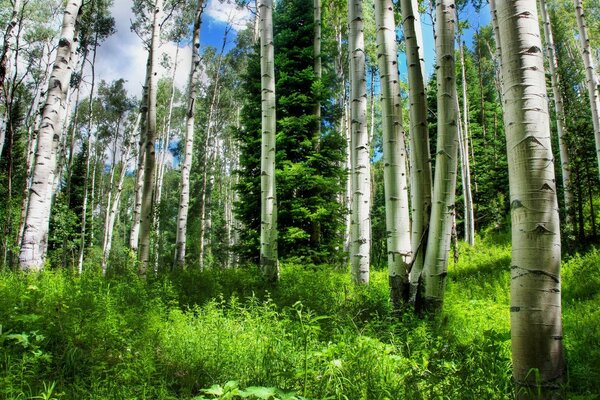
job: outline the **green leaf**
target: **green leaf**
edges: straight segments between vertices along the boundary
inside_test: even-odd
[[[275,396],[276,394],[276,389],[274,388],[258,387],[249,387],[243,392],[246,398],[247,397],[253,396],[260,399],[268,400]]]
[[[210,387],[211,388],[205,389],[200,390],[204,393],[216,396],[222,396],[224,392],[223,388],[219,385],[215,384]]]

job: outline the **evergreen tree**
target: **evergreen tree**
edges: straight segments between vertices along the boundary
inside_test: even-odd
[[[339,133],[333,129],[335,118],[329,89],[334,86],[331,80],[331,59],[326,57],[331,51],[323,51],[323,78],[319,82],[314,73],[312,2],[307,0],[288,0],[277,5],[274,15],[275,59],[277,106],[277,155],[276,159],[278,208],[279,254],[282,258],[294,257],[299,261],[318,263],[335,261],[341,247],[341,235],[343,211],[337,200],[346,176],[342,168],[344,142]],[[260,72],[257,51],[249,55],[248,71],[243,84],[246,95],[246,101],[241,117],[242,130],[237,134],[241,144],[239,198],[236,212],[245,227],[241,232],[241,255],[256,262],[260,224],[259,217],[255,211],[259,209],[260,181]],[[322,124],[321,135],[315,135],[319,122],[314,113],[314,108],[320,101],[322,105]]]

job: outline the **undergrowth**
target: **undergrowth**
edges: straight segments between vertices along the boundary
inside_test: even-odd
[[[252,269],[195,271],[191,270],[141,281],[132,270],[122,266],[120,274],[105,279],[92,270],[79,277],[67,271],[48,271],[38,275],[4,271],[0,273],[0,399],[209,399],[213,398],[318,399],[504,399],[513,398],[510,371],[509,282],[510,246],[500,240],[484,239],[472,249],[461,245],[459,262],[450,266],[444,310],[440,317],[420,319],[409,313],[396,317],[391,314],[385,271],[374,271],[370,287],[354,287],[348,274],[325,267],[306,268],[298,265],[284,265],[280,285],[270,289]],[[574,398],[591,398],[600,393],[600,294],[599,251],[570,257],[563,265],[563,291],[565,343],[569,372],[568,390]]]

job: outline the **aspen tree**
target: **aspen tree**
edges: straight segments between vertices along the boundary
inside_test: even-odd
[[[259,0],[258,5],[260,33],[261,83],[262,118],[261,165],[261,218],[260,241],[260,264],[265,278],[272,283],[279,279],[279,270],[277,246],[277,210],[275,172],[276,122],[275,81],[274,62],[273,24],[272,20],[273,0]]]
[[[435,39],[436,45],[437,75],[437,120],[438,125],[433,198],[427,249],[425,256],[423,274],[423,305],[425,309],[436,310],[441,308],[443,298],[451,238],[451,234],[455,204],[455,198],[458,142],[457,129],[459,122],[456,95],[455,60],[454,55],[455,14],[455,5],[453,0],[437,0],[436,5]]]
[[[541,389],[543,398],[554,398],[565,374],[562,340],[560,271],[561,249],[559,221],[546,89],[542,47],[535,0],[495,0],[499,37],[501,41],[504,121],[506,133],[509,174],[512,233],[511,291],[511,325],[513,376],[517,387],[517,398],[528,399]]]
[[[583,7],[583,0],[574,0],[575,13],[579,32],[579,37],[581,45],[580,49],[585,71],[586,81],[592,117],[598,164],[600,174],[600,91],[598,87],[600,83],[596,75],[594,62]]]
[[[568,148],[566,141],[566,130],[565,117],[562,94],[560,88],[560,77],[558,71],[558,63],[556,55],[553,36],[547,6],[545,0],[539,0],[541,17],[544,28],[544,34],[546,46],[546,53],[551,79],[551,84],[556,115],[557,134],[559,150],[561,171],[565,206],[566,210],[566,224],[568,228],[573,228],[573,208],[574,200],[572,190],[570,162],[570,158]]]
[[[204,6],[204,0],[198,0],[194,18],[192,46],[192,54],[188,84],[188,90],[184,155],[181,172],[181,190],[177,220],[175,264],[181,268],[185,266],[187,222],[189,208],[190,192],[190,170],[192,164],[196,100],[199,81],[200,69],[200,57],[199,53],[200,43],[200,31]]]
[[[371,198],[370,181],[371,177],[370,168],[370,147],[368,135],[366,114],[367,106],[364,32],[363,23],[362,0],[348,0],[349,41],[350,65],[350,86],[351,162],[352,192],[351,235],[351,250],[350,254],[352,275],[355,282],[364,284],[369,283],[370,263],[371,229],[370,212]]]
[[[406,152],[404,137],[397,57],[397,50],[393,4],[391,0],[375,0],[375,13],[377,29],[378,59],[381,87],[383,137],[384,180],[388,266],[389,281],[392,301],[395,309],[399,309],[402,305],[408,301],[409,287],[409,267],[412,260],[411,245],[406,162]]]
[[[153,216],[154,196],[155,165],[156,161],[155,146],[157,130],[156,111],[158,78],[156,70],[158,62],[158,50],[160,39],[160,23],[163,12],[163,0],[156,0],[154,7],[154,13],[152,25],[152,35],[149,54],[150,61],[148,75],[148,108],[146,124],[146,129],[144,175],[144,181],[142,195],[139,246],[138,250],[139,268],[138,266],[140,276],[146,276],[150,253],[150,240]]]
[[[43,269],[47,247],[49,223],[57,152],[63,121],[60,117],[65,112],[61,110],[65,106],[72,70],[73,46],[77,40],[76,31],[78,19],[82,5],[82,0],[70,0],[66,5],[57,53],[48,87],[47,98],[42,113],[42,118],[38,136],[38,142],[32,176],[32,183],[29,192],[29,197],[19,258],[21,269],[37,271]]]
[[[401,0],[401,4],[408,70],[409,94],[408,92],[410,127],[409,134],[411,151],[410,158],[411,172],[410,176],[411,192],[411,209],[412,219],[411,228],[412,266],[410,272],[410,301],[414,303],[417,293],[417,289],[421,275],[426,248],[432,193],[432,182],[430,158],[429,137],[427,118],[427,102],[425,89],[423,43],[420,19],[417,0]]]
[[[12,52],[12,48],[14,44],[15,30],[18,23],[18,17],[22,7],[21,6],[22,0],[13,0],[13,7],[10,20],[7,25],[3,40],[3,45],[0,54],[0,97],[8,97],[8,93],[6,85],[6,77],[10,72],[10,65]],[[5,140],[6,129],[0,126],[0,158],[2,154]]]

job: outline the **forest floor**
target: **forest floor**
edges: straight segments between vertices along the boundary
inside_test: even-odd
[[[93,270],[78,278],[67,271],[48,271],[37,276],[6,271],[0,272],[0,398],[7,399],[288,399],[513,399],[511,379],[509,316],[510,248],[507,235],[488,235],[471,248],[461,244],[459,261],[450,265],[443,313],[435,318],[418,318],[409,312],[395,318],[390,311],[386,271],[374,271],[369,287],[354,287],[347,272],[283,264],[281,283],[269,289],[253,269],[198,272],[191,270],[141,281],[123,259],[113,261],[113,275],[105,279]],[[599,399],[600,391],[600,251],[592,250],[563,258],[563,321],[568,373],[564,397],[571,399]]]

